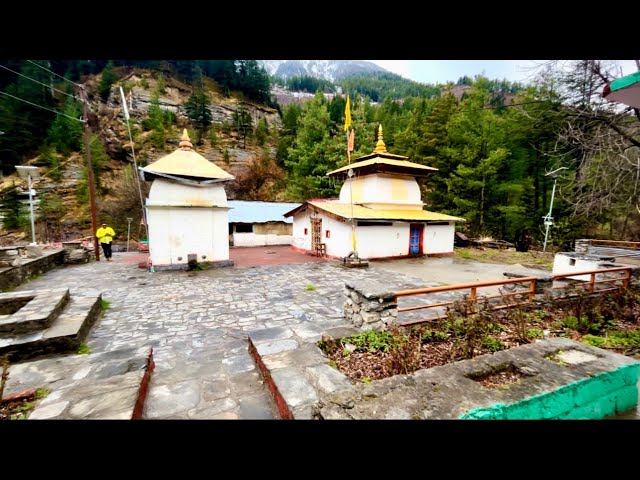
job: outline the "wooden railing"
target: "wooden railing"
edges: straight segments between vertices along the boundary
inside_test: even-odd
[[[508,302],[489,304],[492,311],[531,303],[535,300],[537,277],[523,277],[521,278],[432,287],[399,291],[395,292],[395,300],[397,305],[398,298],[412,296],[465,290],[469,291],[467,298],[474,306],[480,301],[489,301],[496,298],[507,299],[517,296],[517,301],[512,303]],[[552,286],[552,291],[562,289],[568,290],[577,286],[582,287],[587,294],[598,294],[604,292],[629,288],[632,267],[613,267],[603,269],[551,275],[554,281],[579,276],[590,275],[589,281],[580,283],[574,282],[568,285]],[[402,307],[398,307],[398,313],[427,309],[446,307],[454,304],[457,300],[448,301]],[[497,294],[485,295],[478,295],[478,290],[482,288],[507,286],[522,287],[518,292],[501,292]],[[413,319],[405,321],[399,321],[399,325],[411,325],[446,318],[446,313],[420,319]],[[613,278],[597,279],[599,274],[622,272],[622,276]],[[600,284],[607,284],[609,288],[596,288]],[[570,293],[558,298],[568,298],[573,295]]]
[[[599,240],[593,239],[588,241],[591,246],[598,247],[596,246],[606,247],[621,248],[631,250],[640,250],[640,242],[623,241],[605,240]]]

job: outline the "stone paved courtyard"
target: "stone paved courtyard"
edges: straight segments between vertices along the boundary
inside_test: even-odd
[[[390,262],[372,263],[368,269],[346,269],[335,261],[312,262],[212,269],[194,272],[179,271],[151,272],[137,267],[139,254],[115,253],[113,263],[100,262],[56,268],[40,278],[19,287],[16,291],[68,287],[72,296],[102,295],[111,306],[96,323],[86,340],[93,353],[119,352],[153,346],[156,368],[152,377],[143,417],[149,419],[262,419],[279,418],[266,387],[247,350],[247,334],[256,342],[269,340],[259,346],[263,355],[295,350],[304,343],[320,339],[320,333],[330,328],[346,325],[342,315],[345,282],[372,280],[383,284],[391,290],[440,285],[433,273],[423,274],[410,265],[417,276],[409,276],[402,260],[396,269]],[[450,300],[452,293],[446,293],[432,301]],[[424,269],[429,268],[429,259],[424,259]]]
[[[344,281],[363,279],[377,280],[398,288],[413,288],[425,285],[424,281],[372,267],[368,269],[345,269],[336,262],[306,263],[261,266],[253,268],[232,267],[194,272],[170,271],[151,273],[138,267],[132,254],[115,254],[113,263],[98,262],[55,269],[39,279],[21,286],[17,290],[69,287],[71,295],[94,295],[100,293],[111,305],[90,333],[87,342],[94,353],[153,345],[156,366],[146,404],[145,418],[185,419],[190,418],[225,419],[248,418],[276,418],[275,410],[247,349],[247,333],[267,329],[270,336],[283,339],[269,347],[273,351],[292,349],[304,340],[316,336],[325,329],[344,324],[342,314]]]

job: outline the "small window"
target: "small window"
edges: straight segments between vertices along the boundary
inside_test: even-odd
[[[326,230],[325,235],[326,238],[330,238],[330,230]]]
[[[308,228],[304,228],[304,235],[308,235]]]
[[[391,226],[394,224],[391,222],[385,222],[365,221],[358,221],[357,224],[359,226],[363,226],[361,227],[368,226]]]
[[[236,233],[253,233],[253,224],[236,224],[235,229]]]
[[[575,266],[576,262],[577,261],[573,258],[570,258],[569,261],[569,266]]]

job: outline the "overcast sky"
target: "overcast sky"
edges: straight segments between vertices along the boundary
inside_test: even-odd
[[[472,78],[478,74],[483,74],[492,79],[506,79],[511,81],[528,82],[528,77],[532,74],[532,70],[542,61],[522,60],[368,60],[392,72],[415,81],[426,83],[445,83],[449,81],[456,82],[460,77],[467,75]],[[624,76],[637,71],[634,60],[619,60]]]

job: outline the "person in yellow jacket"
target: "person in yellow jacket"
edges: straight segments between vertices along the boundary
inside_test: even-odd
[[[108,262],[112,262],[112,244],[113,238],[115,234],[114,230],[105,223],[102,223],[101,227],[97,230],[96,235],[100,242],[105,256]]]

